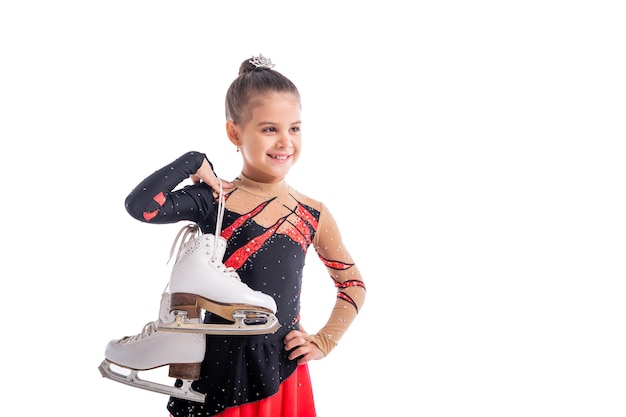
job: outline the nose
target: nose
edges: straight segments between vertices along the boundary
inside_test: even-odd
[[[278,136],[278,140],[277,144],[279,148],[288,148],[292,147],[292,143],[288,133],[283,133]]]

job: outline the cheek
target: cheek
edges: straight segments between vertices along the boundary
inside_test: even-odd
[[[295,146],[295,151],[293,156],[294,160],[294,162],[298,160],[302,152],[302,148],[299,144],[296,148]]]
[[[253,156],[257,155],[260,153],[264,153],[261,146],[255,141],[251,141],[246,144],[245,148],[247,152],[248,155]]]
[[[301,150],[302,146],[302,139],[299,135],[298,137],[292,139],[292,146],[298,150]]]

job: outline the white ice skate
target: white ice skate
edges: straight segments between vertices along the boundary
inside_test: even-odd
[[[179,240],[181,241],[175,263],[170,276],[169,290],[172,296],[172,311],[177,319],[172,323],[159,323],[159,330],[190,332],[198,332],[208,334],[236,334],[243,335],[274,333],[280,326],[275,314],[277,309],[275,301],[270,295],[252,289],[240,280],[239,276],[235,270],[224,265],[223,258],[226,248],[226,240],[220,236],[221,226],[224,210],[223,202],[220,197],[216,234],[202,234],[198,226],[194,224],[183,227],[177,236],[172,247],[172,256]],[[209,311],[229,321],[229,324],[196,324],[188,319],[200,318],[201,310]]]
[[[141,333],[108,342],[105,352],[105,358],[99,367],[102,376],[124,384],[184,399],[200,402],[204,402],[205,395],[196,391],[191,388],[191,382],[200,378],[201,363],[204,358],[206,347],[205,335],[199,334],[165,332],[159,330],[160,324],[174,321],[174,317],[170,312],[170,293],[164,292],[162,296],[160,312],[158,320],[145,325]],[[145,371],[161,367],[169,364],[169,377],[180,379],[184,382],[180,388],[166,385],[141,379],[138,375],[138,371]],[[190,319],[190,323],[199,319]]]

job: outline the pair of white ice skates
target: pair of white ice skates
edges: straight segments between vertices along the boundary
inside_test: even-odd
[[[183,227],[177,236],[172,247],[172,255],[182,235],[182,240],[170,278],[168,291],[163,292],[158,320],[147,323],[141,333],[110,341],[105,350],[105,358],[99,367],[102,376],[132,386],[176,397],[200,402],[204,402],[204,395],[190,388],[192,381],[199,379],[201,366],[206,350],[205,334],[244,335],[273,333],[278,329],[279,323],[276,317],[276,302],[269,295],[253,290],[241,282],[237,272],[222,263],[227,241],[219,236],[221,221],[220,216],[216,234],[202,234],[196,224]],[[137,373],[169,365],[169,376],[183,381],[182,387],[176,387],[141,379]],[[202,309],[229,320],[230,324],[203,324],[201,316]]]

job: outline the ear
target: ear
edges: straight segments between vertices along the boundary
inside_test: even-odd
[[[226,125],[226,129],[227,135],[229,139],[234,145],[238,147],[240,146],[240,142],[238,128],[236,124],[231,120],[227,120]]]

